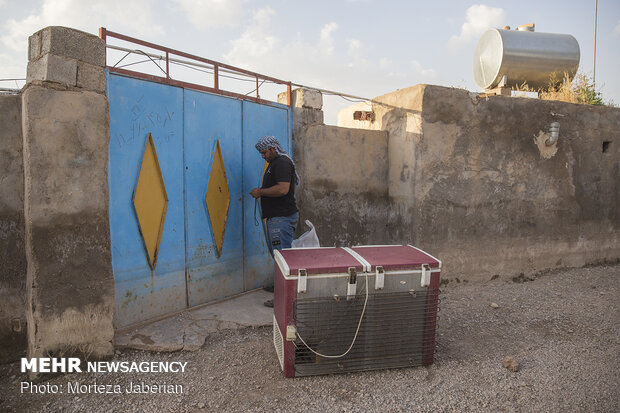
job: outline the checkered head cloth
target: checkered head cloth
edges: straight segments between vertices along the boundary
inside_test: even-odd
[[[275,136],[267,135],[259,139],[255,146],[259,152],[268,150],[270,148],[274,148],[279,156],[284,156],[290,159],[294,167],[295,165],[293,159],[289,155],[283,148]],[[296,180],[296,185],[299,185],[300,180],[299,176],[295,170]]]
[[[270,148],[274,148],[279,155],[287,155],[287,152],[283,149],[281,145],[275,136],[266,135],[259,139],[255,146],[258,151],[264,151]]]

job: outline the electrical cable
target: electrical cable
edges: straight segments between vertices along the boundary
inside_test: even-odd
[[[151,55],[139,49],[133,49],[135,50],[128,51],[125,56],[118,61],[113,67],[115,67],[131,53],[135,53],[144,55],[146,57],[152,62],[166,75],[168,75],[164,69],[151,57]],[[158,57],[159,60],[162,60],[162,57]]]
[[[302,343],[314,354],[324,358],[330,358],[334,359],[337,358],[341,358],[347,355],[355,344],[361,325],[366,308],[368,300],[369,295],[368,280],[368,274],[364,271],[365,279],[365,287],[366,293],[364,305],[362,311],[354,337],[349,347],[343,354],[337,355],[325,355],[318,352],[313,349],[306,343],[298,332],[296,334]]]
[[[134,65],[143,63],[148,62],[149,62],[148,58],[147,60],[143,60],[126,64],[124,65],[118,66],[114,66],[120,68],[128,67]]]
[[[171,59],[170,63],[174,65],[177,65],[193,70],[209,74],[213,74],[213,70],[201,69],[197,67],[195,67],[191,65],[173,61]]]
[[[128,56],[132,53],[132,51],[128,51],[122,58],[115,63],[112,67],[117,67],[117,65],[121,62]]]
[[[200,69],[196,67],[192,67],[191,65],[173,61],[174,60],[170,60],[170,63],[173,64],[185,67],[189,69],[213,75],[213,70],[208,70]],[[254,82],[256,78],[242,78],[224,74],[219,73],[220,78],[221,77],[233,79],[246,82]]]
[[[141,53],[150,59],[165,75],[169,76],[169,74],[156,62],[150,56],[144,52],[140,51],[142,50],[136,50],[140,53]],[[172,78],[171,76],[170,78]]]
[[[255,92],[253,91],[257,91],[260,87],[261,86],[265,83],[265,80],[263,80],[256,88],[245,94],[245,96],[250,95],[248,94]]]
[[[212,65],[207,65],[190,61],[182,60],[174,58],[169,58],[168,61],[172,64],[177,64],[195,70],[202,71],[209,74],[213,74]],[[220,67],[219,70],[219,76],[231,78],[242,81],[248,81],[252,82],[255,81],[256,76],[243,73]],[[163,61],[167,60],[164,56],[145,52],[138,49],[130,49],[108,44],[105,46],[109,49],[132,53],[138,52],[146,56],[154,57],[158,60]],[[221,73],[234,73],[238,75],[247,77],[249,79],[225,75]],[[208,70],[204,71],[196,68],[199,67],[208,68]]]
[[[27,79],[23,78],[7,78],[3,79],[0,79],[0,81],[14,81],[15,83],[16,88],[19,89],[19,85],[17,81],[24,81]],[[4,90],[5,89],[0,89],[0,90]]]
[[[255,198],[254,201],[255,201],[254,208],[254,216],[255,226],[258,226],[259,224],[259,220],[257,218],[258,200],[258,198]]]
[[[388,107],[395,107],[393,106],[376,100],[335,91],[328,90],[290,82],[283,83],[319,92],[325,95],[333,96],[337,96],[347,101],[354,103],[361,103],[366,102],[380,105]],[[229,69],[220,68],[218,76],[246,82],[255,82],[256,76],[249,75],[242,73],[236,73],[236,76],[224,74],[222,72],[234,73]],[[174,64],[198,71],[213,75],[214,70],[200,70],[197,66],[205,67],[204,66],[190,61],[182,62],[176,59],[168,59],[170,64]],[[153,56],[160,60],[166,60],[163,56],[154,55],[138,49],[131,50],[111,45],[107,45],[108,48],[125,51],[129,53],[140,53],[149,58],[165,74],[166,72],[150,57]],[[272,84],[284,84],[277,82],[271,80],[263,79],[259,87],[265,83]],[[122,59],[118,61],[114,67],[124,59],[128,55],[125,55]],[[245,94],[247,95],[257,90],[256,89]]]

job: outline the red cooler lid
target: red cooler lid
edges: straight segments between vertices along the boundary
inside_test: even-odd
[[[281,271],[284,276],[297,275],[299,269],[305,269],[308,274],[337,273],[346,273],[350,267],[355,267],[358,272],[363,271],[363,266],[358,260],[343,248],[328,248],[312,248],[290,249],[278,250],[274,251],[274,258]]]
[[[427,264],[432,268],[441,268],[441,261],[427,253],[417,248],[410,245],[388,245],[384,246],[358,246],[350,248],[362,257],[371,265],[371,271],[375,270],[376,266],[383,266],[384,270],[406,270],[414,268],[420,268],[422,264]]]

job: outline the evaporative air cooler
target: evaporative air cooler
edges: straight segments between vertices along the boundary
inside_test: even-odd
[[[426,252],[409,245],[391,245],[387,246],[363,246],[348,248],[304,248],[275,251],[273,342],[285,377],[292,377],[433,364],[441,262]]]

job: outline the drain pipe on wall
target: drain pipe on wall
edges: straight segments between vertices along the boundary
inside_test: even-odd
[[[559,133],[560,123],[556,121],[550,123],[549,128],[549,132],[551,136],[547,138],[545,142],[546,146],[552,146],[556,144],[558,140],[559,136]]]

